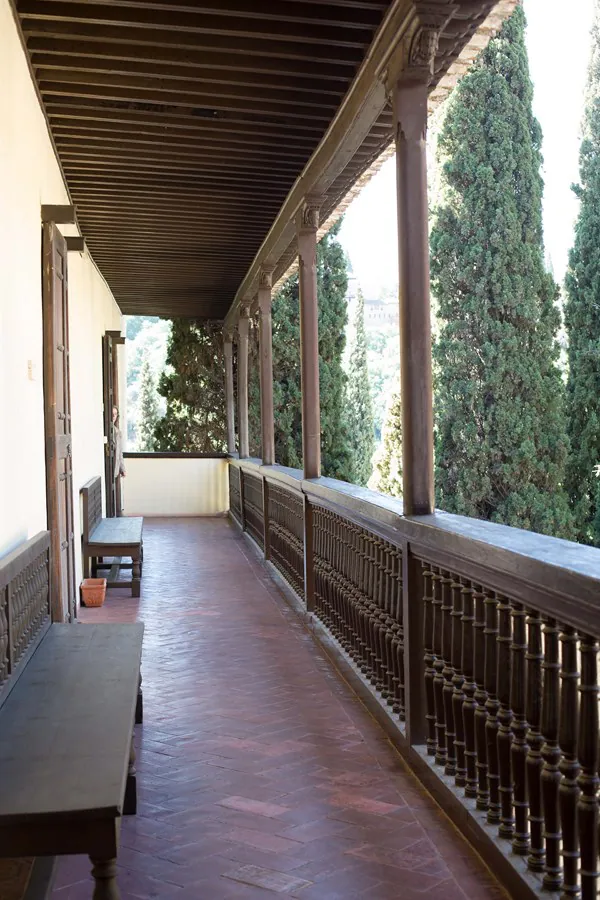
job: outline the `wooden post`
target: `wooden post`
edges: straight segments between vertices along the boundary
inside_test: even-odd
[[[273,402],[272,326],[271,303],[272,271],[262,268],[260,275],[260,281],[258,293],[259,328],[260,374],[261,420],[262,446],[262,460],[265,465],[273,465],[275,461]]]
[[[320,200],[313,198],[306,198],[297,216],[297,231],[299,266],[300,323],[301,345],[302,421],[303,453],[304,478],[319,478],[321,473],[321,451],[319,379],[318,312],[316,255],[317,233],[319,222]]]
[[[405,515],[431,514],[434,508],[432,386],[427,182],[426,161],[426,134],[429,67],[418,66],[410,72],[412,78],[404,77],[393,86],[392,95],[396,134],[397,190],[399,265],[400,341],[403,448],[403,498]]]
[[[224,339],[225,381],[226,403],[227,433],[227,448],[229,453],[235,453],[235,406],[233,376],[233,335],[229,332],[224,332]]]
[[[404,542],[402,546],[403,576],[403,611],[402,615],[403,627],[404,657],[405,715],[406,738],[411,746],[424,744],[426,739],[425,674],[424,647],[423,637],[424,627],[425,588],[421,561],[411,554],[408,542]]]
[[[238,411],[239,433],[239,455],[241,459],[249,456],[248,411],[248,348],[249,326],[249,304],[245,304],[240,309],[240,314],[238,322]]]

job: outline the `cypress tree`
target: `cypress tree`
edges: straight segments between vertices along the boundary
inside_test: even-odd
[[[541,210],[541,130],[532,113],[532,87],[524,38],[525,16],[520,5],[454,91],[439,139],[439,150],[445,157],[443,172],[443,198],[436,211],[431,238],[432,286],[439,305],[440,331],[434,349],[436,372],[436,480],[439,506],[450,511],[556,535],[572,536],[572,523],[563,482],[568,445],[564,407],[564,391],[557,363],[558,288],[544,268]]]
[[[402,497],[402,414],[400,389],[397,389],[390,398],[382,431],[382,442],[375,460],[375,471],[373,479],[373,488],[382,493],[397,497]]]
[[[352,463],[347,418],[347,380],[341,364],[346,342],[345,332],[347,321],[347,264],[343,249],[337,238],[341,221],[321,240],[317,248],[317,268],[319,311],[319,350],[322,469],[324,475],[347,480],[352,479]],[[302,436],[299,291],[297,276],[291,276],[274,297],[272,311],[273,333],[274,405],[275,431],[275,457],[279,465],[302,468]],[[260,416],[257,392],[254,393],[254,416]]]
[[[137,424],[138,446],[139,451],[152,452],[155,448],[155,429],[159,419],[158,399],[155,379],[149,361],[145,359],[142,366],[138,407],[138,420]]]
[[[158,391],[167,401],[166,415],[157,423],[155,430],[155,449],[159,451],[223,452],[227,449],[222,324],[217,322],[185,319],[174,319],[167,351],[167,368],[160,378]]]
[[[600,6],[597,2],[592,33],[592,55],[589,69],[583,135],[580,151],[580,183],[573,188],[581,202],[565,283],[567,298],[565,309],[565,321],[568,338],[569,373],[567,387],[568,432],[571,440],[571,452],[567,468],[567,487],[575,519],[578,540],[600,546],[600,495],[594,467],[600,462]]]
[[[357,297],[357,305],[355,317],[353,341],[349,363],[348,380],[348,425],[352,459],[352,481],[356,484],[366,486],[372,473],[372,459],[374,451],[374,431],[373,414],[367,358],[367,345],[364,320],[364,297],[360,288]]]

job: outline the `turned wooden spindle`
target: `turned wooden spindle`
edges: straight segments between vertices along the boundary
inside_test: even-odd
[[[577,827],[577,805],[579,794],[577,780],[579,773],[577,750],[579,703],[579,693],[578,689],[579,675],[577,662],[578,650],[578,636],[573,628],[563,627],[560,635],[561,657],[561,669],[560,674],[561,692],[558,741],[561,753],[559,768],[561,775],[559,790],[559,806],[562,837],[563,877],[562,899],[580,897],[580,888],[578,875],[580,854]]]
[[[580,641],[581,675],[579,687],[580,695],[580,707],[578,745],[578,756],[581,769],[577,780],[580,791],[577,807],[580,854],[581,858],[581,900],[597,900],[599,877],[598,865],[599,841],[599,828],[598,789],[600,782],[598,771],[600,760],[599,744],[598,681],[598,640],[582,633]]]
[[[527,855],[529,848],[528,804],[526,776],[526,763],[528,748],[527,742],[526,695],[526,613],[522,604],[514,602],[511,604],[512,626],[510,706],[513,712],[511,758],[511,765],[513,785],[513,798],[515,825],[512,844],[514,852],[519,855]]]
[[[484,601],[485,609],[485,665],[484,680],[487,697],[486,704],[487,717],[485,729],[486,733],[488,788],[489,793],[487,821],[491,824],[496,824],[500,822],[500,815],[499,772],[497,738],[499,726],[498,717],[499,704],[497,694],[498,617],[498,602],[496,594],[488,593]]]
[[[442,622],[442,647],[443,665],[442,674],[444,679],[443,688],[443,700],[446,731],[446,755],[445,774],[452,776],[456,775],[456,757],[455,744],[456,732],[454,719],[453,696],[454,689],[453,680],[454,671],[452,664],[452,619],[453,605],[451,589],[452,580],[448,573],[442,572],[441,583],[441,590],[442,602],[441,606]]]
[[[433,639],[434,661],[433,665],[435,673],[434,678],[434,694],[437,742],[435,760],[438,765],[445,766],[447,757],[445,712],[443,698],[444,677],[443,673],[444,667],[444,661],[442,656],[443,628],[442,574],[440,569],[436,567],[433,571],[432,579],[433,597]]]
[[[511,839],[514,832],[513,799],[513,786],[511,764],[512,722],[513,718],[510,703],[512,630],[511,625],[511,606],[509,600],[500,594],[498,600],[498,626],[497,687],[499,704],[498,715],[499,728],[497,737],[498,753],[500,802],[501,808],[499,832],[500,837]]]
[[[456,773],[455,782],[457,786],[464,787],[466,780],[465,747],[464,727],[462,711],[464,700],[463,686],[464,682],[464,676],[461,665],[462,655],[462,628],[463,600],[460,581],[455,576],[451,583],[452,605],[452,642],[453,692],[452,699],[455,734],[454,740],[456,759]]]
[[[435,756],[437,747],[434,684],[435,670],[433,666],[434,661],[433,644],[433,601],[432,586],[433,572],[432,567],[426,562],[422,562],[423,578],[424,602],[423,631],[424,663],[425,667],[424,679],[425,685],[427,737],[426,742],[428,756]]]
[[[527,784],[527,791],[529,803],[530,847],[527,863],[530,869],[537,872],[543,871],[545,863],[544,826],[542,807],[541,779],[543,763],[541,752],[543,741],[541,730],[542,688],[542,667],[543,657],[542,646],[541,615],[535,611],[530,610],[527,617],[528,639],[526,656],[527,678],[526,716],[529,726],[527,737],[528,749],[526,762]]]
[[[477,794],[476,807],[481,810],[487,810],[489,801],[489,790],[487,774],[487,751],[486,730],[487,712],[486,708],[487,694],[485,687],[485,593],[482,587],[476,585],[473,592],[474,604],[474,647],[473,670],[476,687],[474,698],[476,704],[475,713],[475,736],[477,780]]]
[[[560,666],[559,662],[558,639],[559,632],[554,619],[548,617],[543,628],[544,639],[543,684],[541,723],[543,742],[541,753],[543,761],[542,776],[542,804],[544,820],[544,833],[546,861],[543,884],[547,890],[558,890],[562,883],[562,869],[560,857],[560,848],[561,840],[558,795],[561,777],[559,767],[561,753],[558,744],[559,700],[560,693],[559,678]]]
[[[463,597],[462,634],[462,656],[461,667],[464,675],[463,692],[465,698],[463,704],[463,723],[465,742],[465,764],[466,768],[465,789],[465,796],[475,798],[477,794],[477,782],[475,734],[475,712],[476,706],[475,697],[476,685],[474,681],[473,663],[474,633],[474,604],[472,584],[468,581],[463,579],[461,591]]]

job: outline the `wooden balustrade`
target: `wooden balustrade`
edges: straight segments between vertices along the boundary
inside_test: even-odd
[[[303,481],[300,473],[232,460],[232,469],[242,469],[242,510],[233,510],[255,539],[259,528],[268,534],[269,558],[301,598],[304,592],[307,533],[314,584],[314,614],[397,723],[401,737],[409,706],[423,744],[408,743],[434,778],[439,773],[438,795],[450,779],[454,787],[448,804],[462,796],[463,815],[454,817],[489,838],[490,853],[502,851],[506,866],[514,874],[528,870],[530,876],[517,881],[524,897],[556,890],[562,899],[597,900],[599,890],[600,762],[598,656],[600,628],[600,552],[563,541],[444,514],[422,517],[403,517],[398,502],[328,479]],[[405,616],[417,603],[422,605],[421,628],[405,647]],[[407,659],[415,660],[415,640],[422,666],[413,673]],[[263,522],[261,481],[266,482],[267,516]],[[311,529],[305,533],[305,510],[310,510]],[[414,697],[422,698],[422,708],[414,709]]]

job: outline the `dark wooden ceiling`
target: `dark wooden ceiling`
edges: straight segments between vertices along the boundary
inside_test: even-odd
[[[390,4],[382,0],[122,0],[16,0],[18,16],[41,97],[82,230],[90,250],[124,313],[224,317],[238,288],[289,191],[329,126]],[[341,194],[389,143],[392,130],[391,113],[384,110],[336,186]],[[455,51],[454,41],[445,66]]]

